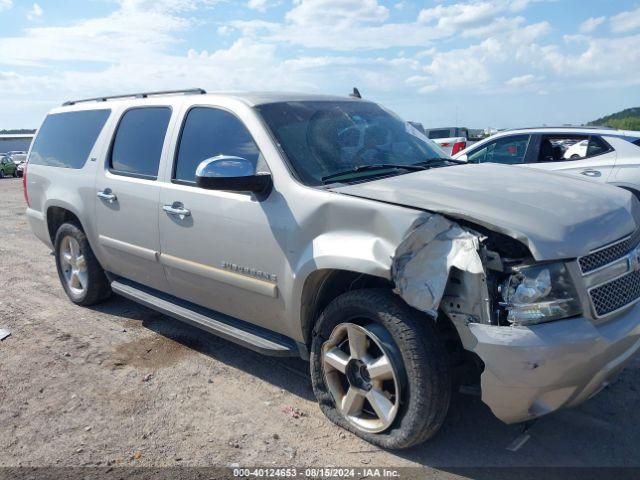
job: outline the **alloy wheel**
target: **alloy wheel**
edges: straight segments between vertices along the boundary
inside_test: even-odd
[[[322,346],[322,363],[327,386],[335,402],[337,408],[348,421],[359,430],[372,433],[382,432],[391,426],[398,412],[400,404],[400,383],[391,356],[384,350],[383,343],[372,327],[365,327],[351,323],[343,323],[336,326],[328,339]]]
[[[60,263],[62,272],[67,286],[72,293],[77,296],[81,296],[86,292],[88,285],[88,272],[85,258],[80,249],[79,242],[71,236],[65,236],[60,243]]]

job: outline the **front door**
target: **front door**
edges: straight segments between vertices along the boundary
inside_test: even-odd
[[[168,290],[167,281],[159,261],[160,247],[158,229],[158,217],[160,189],[157,179],[159,166],[172,109],[163,106],[128,109],[121,118],[103,168],[99,169],[96,179],[96,210],[100,252],[103,265],[106,270],[156,289]]]
[[[160,199],[161,209],[159,223],[162,262],[173,294],[197,304],[277,331],[284,331],[280,321],[285,308],[278,287],[278,282],[285,270],[283,238],[278,232],[276,211],[281,203],[274,191],[267,199],[260,200],[248,193],[207,190],[195,187],[195,169],[202,160],[220,155],[239,156],[251,161],[258,170],[265,171],[267,167],[257,146],[248,130],[240,119],[226,110],[208,107],[194,107],[187,112],[182,129],[170,181],[163,184]]]

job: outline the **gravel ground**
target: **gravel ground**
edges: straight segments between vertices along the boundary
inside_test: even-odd
[[[580,408],[559,412],[539,420],[530,430],[531,439],[515,453],[507,449],[523,428],[499,422],[477,397],[456,395],[445,426],[438,436],[422,446],[399,452],[383,451],[328,423],[314,401],[305,361],[266,358],[118,297],[94,308],[77,307],[67,300],[58,280],[52,255],[28,230],[20,179],[0,179],[0,328],[9,328],[12,335],[0,343],[0,467],[17,466],[271,466],[424,466],[437,478],[453,477],[458,467],[516,466],[640,466],[640,414],[638,396],[640,385],[640,357],[636,357],[616,382]]]

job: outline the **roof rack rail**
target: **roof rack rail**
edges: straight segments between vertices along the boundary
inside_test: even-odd
[[[191,89],[171,90],[161,91],[143,92],[139,93],[116,95],[74,100],[67,101],[62,104],[62,106],[67,106],[74,105],[78,103],[93,102],[105,102],[112,99],[133,98],[146,98],[150,96],[155,96],[177,94],[182,94],[186,95],[191,94],[206,94],[207,92],[201,88],[193,88]]]
[[[617,128],[608,126],[593,126],[583,125],[577,126],[563,125],[561,126],[553,125],[542,126],[513,128],[501,130],[499,132],[520,130],[543,129],[550,129],[554,130],[559,129],[564,129],[587,130],[618,130]]]

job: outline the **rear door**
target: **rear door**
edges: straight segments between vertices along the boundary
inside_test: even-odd
[[[535,166],[542,169],[559,171],[584,176],[598,181],[607,182],[615,166],[617,156],[613,147],[599,135],[561,134],[542,134],[539,138],[539,150]]]
[[[123,113],[116,128],[102,168],[98,169],[96,177],[96,216],[103,267],[108,271],[159,290],[168,291],[167,282],[158,258],[160,250],[158,227],[158,219],[160,187],[157,179],[160,162],[173,110],[167,105],[132,107]]]

